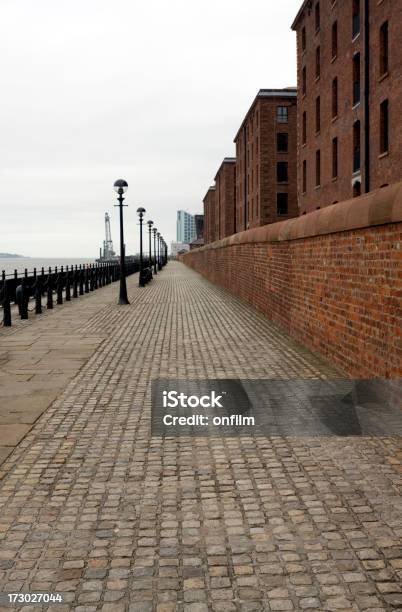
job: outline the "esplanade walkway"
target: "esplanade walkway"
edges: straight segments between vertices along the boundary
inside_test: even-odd
[[[332,366],[297,343],[247,305],[179,263],[172,262],[145,288],[137,288],[137,274],[128,279],[130,306],[116,306],[117,283],[0,332],[0,593],[59,593],[64,603],[21,605],[24,610],[139,612],[276,611],[371,611],[402,610],[402,552],[401,447],[398,438],[250,436],[224,437],[151,437],[151,380],[161,378],[184,379],[314,379],[340,376]],[[3,596],[0,608],[9,609]]]

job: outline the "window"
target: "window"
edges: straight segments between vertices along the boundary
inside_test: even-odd
[[[320,97],[319,95],[316,99],[316,106],[315,110],[316,120],[316,132],[319,132],[320,130],[320,114],[321,116],[320,109]]]
[[[352,0],[353,4],[352,26],[352,37],[354,38],[359,34],[360,30],[360,0]]]
[[[353,185],[353,197],[359,197],[361,194],[361,182],[359,181],[355,181],[355,182]]]
[[[302,51],[305,51],[306,47],[306,28],[303,26],[301,33],[301,43]]]
[[[360,100],[360,53],[356,53],[353,58],[353,105],[359,104]]]
[[[280,152],[287,152],[288,150],[288,133],[277,133],[277,151]]]
[[[318,31],[320,27],[320,5],[318,1],[315,6],[315,27],[316,31]]]
[[[281,183],[282,182],[287,182],[288,180],[288,163],[286,162],[277,162],[277,182]]]
[[[305,159],[303,162],[302,182],[302,192],[305,193],[306,193],[307,185],[307,162]]]
[[[332,141],[332,178],[337,178],[338,174],[338,140],[336,136]]]
[[[319,45],[316,49],[316,60],[315,75],[317,79],[320,77],[320,47]]]
[[[287,215],[288,213],[288,193],[277,193],[277,214],[280,215]]]
[[[284,106],[281,106],[277,107],[277,121],[280,123],[287,123],[288,121],[288,107]]]
[[[358,172],[361,168],[361,163],[360,140],[360,121],[356,121],[353,125],[353,172]]]
[[[337,21],[335,21],[332,26],[332,58],[333,58],[337,57],[338,51],[338,32]]]
[[[306,144],[307,138],[307,116],[305,111],[303,112],[302,121],[302,144]]]
[[[388,72],[388,20],[381,25],[380,31],[380,75],[383,75]]]
[[[334,78],[332,82],[332,116],[333,118],[337,117],[338,113],[338,83],[337,78]]]
[[[307,82],[306,67],[303,67],[302,72],[302,94],[305,95],[307,87],[306,88]]]
[[[316,153],[316,185],[317,187],[320,186],[321,182],[321,155],[320,150],[317,150]]]
[[[389,149],[389,105],[388,100],[384,100],[380,106],[380,153],[386,153]]]

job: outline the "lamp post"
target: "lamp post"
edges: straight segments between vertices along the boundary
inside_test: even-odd
[[[157,256],[156,243],[156,239],[157,229],[155,226],[152,231],[153,231],[154,243],[154,274],[157,274]]]
[[[153,220],[148,220],[147,222],[149,233],[149,266],[151,273],[151,277],[152,275],[152,256],[151,243]]]
[[[165,239],[161,238],[161,264],[163,268],[165,264],[164,257],[164,240]]]
[[[146,212],[144,208],[140,206],[137,210],[137,214],[139,215],[140,227],[140,259],[139,282],[139,287],[144,287],[145,285],[143,276],[143,250],[142,229],[144,213]]]
[[[161,270],[160,257],[160,240],[161,236],[160,232],[157,232],[157,237],[158,253],[157,257],[158,261],[158,268],[159,272]]]
[[[165,267],[164,266],[164,258],[163,254],[164,250],[164,240],[162,236],[161,235],[160,242],[160,260],[161,268]]]
[[[114,184],[114,189],[118,196],[119,205],[114,205],[119,207],[120,227],[120,277],[119,304],[129,304],[127,293],[126,279],[125,260],[124,230],[123,227],[123,207],[127,206],[123,204],[124,199],[123,194],[127,191],[128,185],[126,181],[122,179],[117,179]]]

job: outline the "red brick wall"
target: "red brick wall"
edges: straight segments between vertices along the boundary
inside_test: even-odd
[[[320,29],[315,30],[315,7],[317,0],[305,7],[296,24],[297,39],[298,91],[298,189],[300,214],[350,198],[353,194],[353,181],[361,180],[361,192],[365,192],[365,160],[364,137],[365,132],[364,97],[365,86],[364,77],[364,1],[360,0],[360,34],[352,40],[352,0],[320,1]],[[402,15],[401,4],[392,0],[370,1],[370,56],[369,60],[370,100],[370,190],[401,180],[402,176],[402,56],[400,45],[402,38]],[[380,156],[379,146],[380,136],[379,122],[381,101],[389,99],[390,117],[390,146],[388,155]],[[389,75],[381,80],[379,66],[379,29],[384,20],[389,20]],[[353,173],[353,123],[360,121],[360,150],[361,172]],[[353,105],[353,55],[360,52],[360,104]],[[332,174],[332,139],[338,138],[338,176],[334,180]],[[335,119],[332,113],[332,82],[335,77],[338,82],[338,112]],[[320,187],[315,184],[316,152],[319,148],[321,155],[321,176]],[[332,25],[337,21],[337,55],[332,57]],[[320,129],[316,132],[316,99],[320,96]],[[307,117],[307,141],[303,145],[302,130],[304,111]],[[316,79],[316,47],[320,47],[320,76]],[[307,188],[303,193],[302,181],[304,160],[307,164]],[[307,90],[304,96],[302,90],[302,72],[304,67],[307,75]],[[306,49],[302,48],[302,27],[306,30]]]
[[[207,192],[205,196],[203,201],[204,211],[204,240],[205,244],[211,243],[219,237],[216,233],[216,224],[215,187],[210,187]]]
[[[402,33],[402,3],[391,0],[381,0],[383,1],[370,3],[370,37],[371,59],[370,84],[370,114],[371,136],[370,180],[372,188],[377,188],[384,184],[401,180],[402,176],[402,53],[401,49]],[[390,114],[390,138],[388,155],[380,155],[379,134],[380,104],[384,99],[388,99]],[[389,24],[389,67],[388,76],[380,78],[379,32],[382,24],[387,19]]]
[[[402,184],[397,184],[349,201],[311,213],[302,217],[243,232],[182,256],[184,263],[251,304],[269,318],[283,327],[296,339],[336,364],[352,377],[391,377],[402,376],[401,318],[402,292]]]
[[[223,238],[231,235],[236,232],[235,221],[235,161],[226,161],[224,160],[215,178],[216,185],[215,200],[219,224],[218,227],[217,238]]]

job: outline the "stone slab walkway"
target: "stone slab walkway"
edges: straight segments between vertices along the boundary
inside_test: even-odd
[[[170,263],[145,290],[136,287],[137,276],[129,278],[130,307],[116,306],[117,285],[105,287],[11,332],[0,329],[1,415],[11,419],[3,404],[6,396],[15,402],[12,420],[28,428],[25,437],[11,439],[16,446],[1,465],[0,500],[0,592],[61,592],[65,603],[41,608],[60,611],[167,612],[316,610],[369,611],[402,610],[402,556],[401,443],[397,438],[150,438],[150,381],[155,378],[308,378],[337,376],[339,372],[293,341],[249,307],[179,263]],[[39,610],[42,606],[24,606],[23,610]]]

